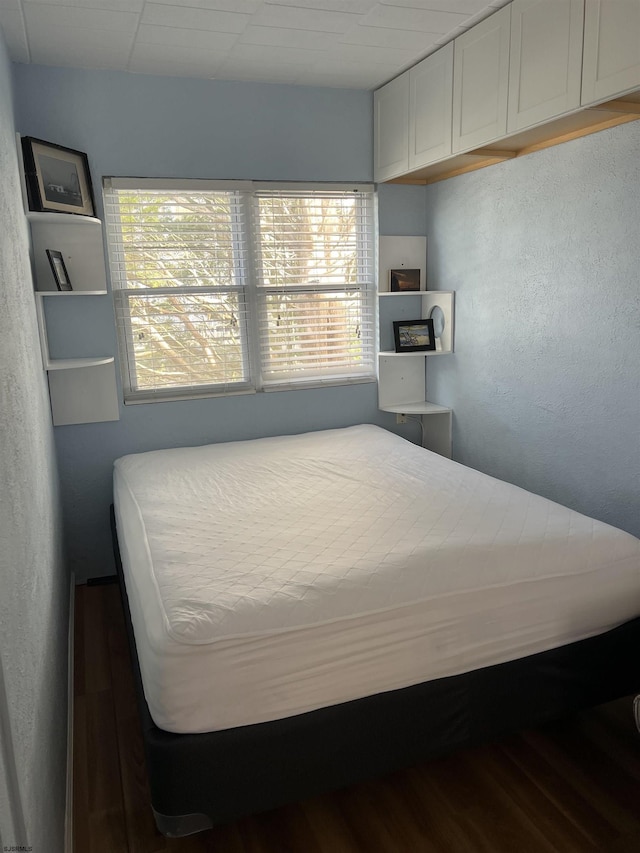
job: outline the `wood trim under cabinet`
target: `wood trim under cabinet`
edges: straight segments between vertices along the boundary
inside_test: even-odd
[[[493,142],[490,147],[477,149],[444,159],[414,172],[392,179],[390,183],[421,185],[430,184],[525,155],[632,121],[640,120],[640,92],[622,99],[617,99],[574,112],[549,122]]]

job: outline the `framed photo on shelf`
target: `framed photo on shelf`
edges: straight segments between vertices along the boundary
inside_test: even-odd
[[[390,292],[395,292],[399,293],[408,292],[415,292],[420,291],[420,269],[410,269],[403,268],[399,269],[390,269],[390,275],[389,286]]]
[[[91,181],[87,155],[82,152],[30,137],[22,137],[22,145],[29,209],[33,211],[59,212],[93,216],[95,211]]]
[[[402,320],[393,322],[395,345],[395,349],[396,353],[404,353],[426,351],[434,351],[436,348],[436,340],[434,332],[434,324],[432,319],[420,319],[416,320]]]
[[[61,251],[47,249],[46,252],[58,291],[72,291],[72,286]]]

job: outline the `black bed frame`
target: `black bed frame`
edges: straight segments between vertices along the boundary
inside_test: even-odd
[[[151,804],[159,831],[170,837],[184,836],[241,817],[415,764],[427,758],[542,723],[550,719],[636,692],[640,687],[640,668],[636,665],[640,643],[640,617],[602,635],[514,661],[379,694],[279,720],[202,734],[173,734],[160,729],[153,723],[143,692],[112,507],[113,544],[131,651],[151,795]]]

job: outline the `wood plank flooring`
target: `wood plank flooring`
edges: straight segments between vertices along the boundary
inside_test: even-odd
[[[75,853],[323,853],[551,853],[638,853],[640,849],[640,737],[633,722],[631,697],[580,714],[566,720],[422,764],[376,780],[278,809],[183,839],[166,839],[156,831],[150,810],[143,755],[123,614],[117,585],[76,588],[74,825]]]

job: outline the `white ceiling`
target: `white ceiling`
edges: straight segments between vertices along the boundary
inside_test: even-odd
[[[218,79],[366,89],[376,88],[505,4],[508,0],[163,0],[0,0],[0,23],[13,61],[82,68],[127,70],[131,72]]]

